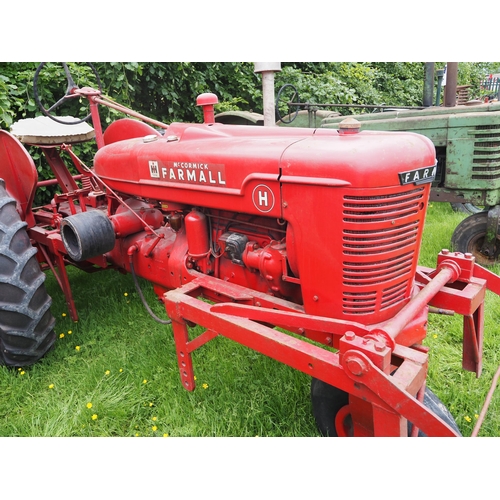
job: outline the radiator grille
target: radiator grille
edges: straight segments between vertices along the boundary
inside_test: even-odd
[[[408,296],[413,277],[413,269],[416,257],[415,252],[418,247],[418,237],[423,211],[424,187],[414,188],[402,192],[399,186],[399,192],[370,196],[344,196],[343,205],[343,310],[345,314],[356,315],[370,314],[402,303]]]
[[[500,125],[481,125],[470,131],[469,133],[474,136],[474,147],[472,173],[472,179],[494,180],[500,178]]]

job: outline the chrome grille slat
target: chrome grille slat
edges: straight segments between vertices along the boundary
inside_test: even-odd
[[[418,246],[418,234],[420,229],[422,204],[424,193],[424,187],[411,187],[405,192],[399,188],[398,192],[369,196],[344,195],[343,212],[343,257],[342,268],[344,286],[343,299],[343,313],[358,315],[369,314],[401,304],[406,300],[413,280],[414,249]]]

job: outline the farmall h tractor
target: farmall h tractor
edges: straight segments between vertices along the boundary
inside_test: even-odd
[[[150,280],[168,315],[176,348],[181,383],[187,391],[195,390],[192,353],[219,334],[310,375],[313,412],[321,434],[338,436],[456,436],[460,434],[452,416],[426,386],[428,351],[423,345],[429,312],[446,310],[463,315],[463,368],[481,374],[484,297],[487,288],[500,291],[499,279],[475,263],[473,255],[441,251],[435,270],[417,266],[430,187],[436,172],[436,154],[432,141],[421,135],[404,132],[361,131],[357,120],[347,119],[338,130],[241,126],[214,123],[215,94],[201,94],[196,103],[203,108],[204,123],[159,123],[120,106],[93,88],[76,86],[66,65],[68,87],[65,97],[48,109],[41,103],[36,87],[44,62],[35,73],[35,96],[45,116],[14,127],[12,133],[0,130],[0,358],[3,364],[20,367],[38,361],[53,345],[55,338],[43,271],[52,269],[60,284],[73,320],[78,319],[65,266],[75,266],[83,270],[114,269]],[[88,138],[80,120],[52,116],[63,101],[82,96],[88,100],[98,150],[90,168],[73,153],[72,142]],[[39,145],[55,175],[58,191],[47,206],[32,207],[38,183],[36,166],[22,143]],[[134,117],[118,119],[102,131],[98,105],[111,106]],[[71,175],[59,152],[68,152],[79,174]],[[193,336],[192,325],[201,325],[205,332]],[[58,128],[52,131],[45,120]]]

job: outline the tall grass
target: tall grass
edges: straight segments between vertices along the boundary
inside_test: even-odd
[[[20,370],[0,367],[0,436],[170,436],[319,436],[311,412],[310,377],[222,337],[215,339],[194,353],[194,365],[198,388],[190,394],[180,384],[171,327],[158,324],[146,313],[134,288],[131,276],[107,271],[89,275],[74,269],[68,269],[80,319],[76,324],[70,320],[62,293],[52,275],[47,274],[47,288],[52,298],[58,338],[55,348],[36,365]],[[428,384],[453,413],[463,434],[469,435],[479,413],[493,374],[500,362],[499,299],[489,294],[487,301],[486,332],[483,378],[461,370],[461,317],[431,316],[427,342],[431,350]],[[429,209],[420,260],[423,265],[434,267],[437,253],[448,246],[453,229],[464,216],[453,212],[447,204],[432,204]],[[500,402],[498,396],[493,401],[480,435],[500,436]],[[141,282],[148,301],[158,316],[165,314],[149,283]]]
[[[464,436],[471,435],[491,384],[492,379],[500,364],[500,298],[488,291],[486,295],[483,367],[482,376],[478,379],[474,373],[462,370],[462,317],[457,315],[453,317],[430,315],[428,335],[425,342],[430,348],[430,359],[428,384],[446,405],[453,415]],[[450,247],[450,241],[455,227],[466,215],[452,211],[450,205],[443,203],[431,203],[427,215],[420,259],[421,265],[435,267],[437,254],[441,249]],[[500,436],[500,395],[498,390],[494,395],[484,422],[481,427],[480,436]],[[500,266],[496,265],[489,269],[500,275]]]

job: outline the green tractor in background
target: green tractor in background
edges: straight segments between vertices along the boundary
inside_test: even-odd
[[[423,107],[401,107],[393,106],[301,103],[297,90],[290,84],[285,85],[279,90],[276,100],[277,126],[336,128],[345,117],[334,109],[358,107],[370,111],[352,116],[361,123],[361,130],[411,131],[426,136],[433,141],[436,149],[437,171],[431,192],[431,201],[451,203],[456,210],[466,211],[470,214],[456,228],[453,234],[451,244],[453,250],[474,255],[479,264],[488,266],[500,261],[499,221],[500,213],[500,103],[498,97],[486,102],[467,99],[467,86],[457,86],[458,63],[448,63],[446,84],[444,92],[443,105],[439,106],[443,69],[437,72],[438,81],[436,100],[433,106],[434,72],[434,63],[426,63],[423,99]],[[228,123],[233,119],[230,113],[217,115],[215,120]],[[253,123],[240,114],[239,123],[262,125],[257,116]]]
[[[387,111],[355,115],[364,130],[410,131],[427,136],[435,144],[437,161],[437,174],[431,192],[431,201],[448,202],[471,213],[454,230],[451,242],[452,250],[473,254],[480,265],[491,265],[499,261],[500,253],[499,228],[500,206],[500,103],[498,98],[485,102],[478,100],[468,100],[462,95],[467,88],[457,86],[457,63],[448,63],[448,73],[443,106],[426,106],[421,109],[394,109]],[[424,104],[432,101],[433,82],[431,78],[432,70],[426,64],[426,84],[424,88]],[[335,117],[323,120],[320,126],[326,128],[337,128],[342,118]]]

